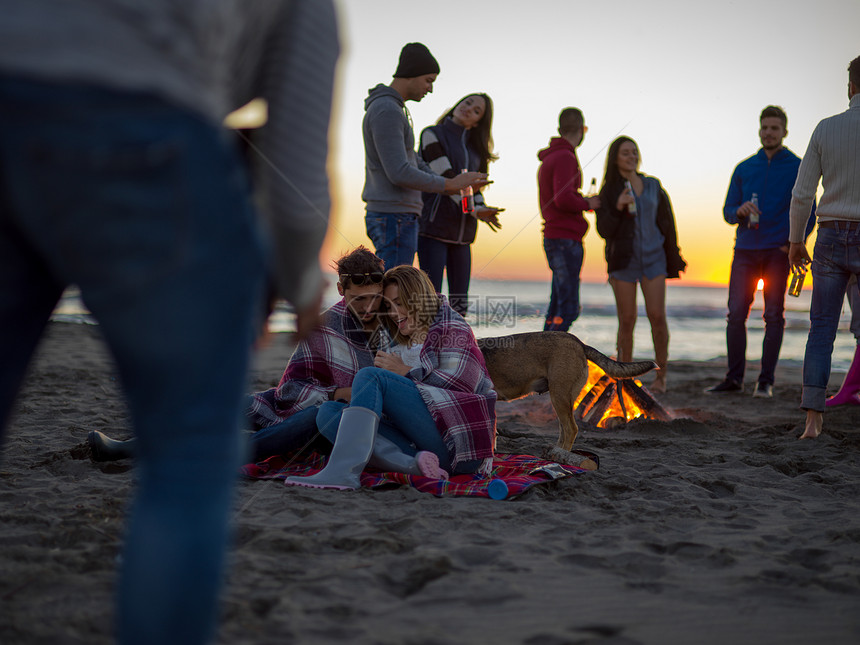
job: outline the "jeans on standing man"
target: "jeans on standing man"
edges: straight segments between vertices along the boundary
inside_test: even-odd
[[[568,331],[581,312],[580,296],[580,273],[584,256],[584,250],[581,242],[564,238],[556,239],[544,238],[544,248],[549,266],[552,272],[551,294],[544,327],[544,331]]]
[[[765,334],[762,349],[761,369],[759,380],[766,383],[773,383],[784,331],[784,292],[790,270],[787,253],[780,249],[756,250],[735,249],[731,270],[728,304],[727,329],[726,333],[728,361],[727,378],[742,383],[744,378],[747,340],[746,325],[760,275],[763,280]]]
[[[374,245],[375,253],[383,262],[386,269],[405,264],[411,266],[413,262],[418,243],[418,215],[414,213],[393,213],[368,211],[366,215],[366,233]]]
[[[852,274],[860,278],[860,227],[855,223],[836,222],[834,227],[819,228],[813,253],[812,274],[814,286],[810,308],[810,326],[803,366],[803,387],[801,409],[825,411],[825,393],[831,370],[831,357],[847,285]]]

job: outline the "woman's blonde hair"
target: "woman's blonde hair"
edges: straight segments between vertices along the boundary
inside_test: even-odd
[[[431,281],[425,272],[408,265],[400,265],[386,271],[383,280],[383,289],[393,284],[397,286],[400,303],[419,326],[428,329],[438,313],[440,304],[439,298]],[[401,335],[397,326],[390,318],[386,317],[386,324],[397,342],[405,343],[407,339]],[[387,302],[382,305],[387,307]]]

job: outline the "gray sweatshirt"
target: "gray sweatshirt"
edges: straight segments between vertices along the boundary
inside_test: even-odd
[[[198,113],[218,126],[229,112],[258,97],[268,102],[269,121],[254,137],[255,186],[259,189],[258,201],[270,227],[276,252],[274,271],[280,294],[301,308],[313,300],[322,282],[318,253],[327,228],[330,200],[326,163],[334,70],[339,51],[335,12],[331,1],[318,0],[35,0],[0,0],[0,74],[53,82],[83,83],[114,90],[155,94],[183,109]]]
[[[398,92],[382,83],[370,90],[365,103],[365,114],[362,125],[365,150],[365,166],[366,178],[362,196],[368,212],[403,213],[421,214],[423,206],[421,192],[444,193],[445,178],[434,173],[430,168],[415,152],[415,141],[411,123],[407,117],[404,101]]]

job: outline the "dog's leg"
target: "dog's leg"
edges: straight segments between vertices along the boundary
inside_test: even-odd
[[[573,400],[570,396],[569,392],[562,392],[554,391],[550,387],[550,396],[553,407],[558,419],[560,432],[557,444],[562,449],[567,451],[571,450],[578,433],[578,427],[573,416]]]

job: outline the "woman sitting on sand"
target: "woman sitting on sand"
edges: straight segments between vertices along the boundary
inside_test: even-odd
[[[617,338],[618,361],[632,362],[634,329],[637,317],[636,286],[637,281],[644,296],[646,313],[650,322],[656,362],[659,370],[650,388],[656,392],[666,392],[669,335],[665,307],[666,278],[677,278],[686,266],[678,247],[674,217],[668,196],[658,179],[638,173],[640,158],[637,144],[629,137],[621,136],[612,143],[608,151],[604,176],[600,192],[601,206],[596,213],[596,224],[599,235],[606,240],[605,254],[610,282],[615,296],[619,323]]]
[[[360,487],[359,476],[366,464],[385,470],[445,479],[451,473],[490,472],[495,441],[495,393],[471,328],[436,292],[426,273],[404,264],[385,272],[383,297],[388,309],[386,324],[391,326],[394,342],[387,352],[378,352],[373,366],[360,369],[353,380],[351,402],[346,408],[339,402],[323,403],[316,418],[320,432],[335,444],[325,469],[312,476],[287,478],[287,484],[326,488],[353,489]],[[395,443],[376,434],[380,423],[384,423],[417,448],[415,456],[404,453]]]

